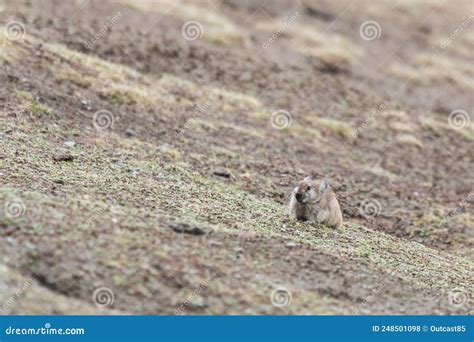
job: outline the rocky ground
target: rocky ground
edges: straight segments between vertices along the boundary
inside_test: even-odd
[[[317,1],[278,0],[140,1],[33,1],[1,0],[0,11],[0,314],[468,314],[473,312],[474,258],[473,169],[474,7],[469,0]],[[340,201],[345,222],[341,229],[295,222],[287,217],[288,196],[297,182],[308,175],[328,178]]]

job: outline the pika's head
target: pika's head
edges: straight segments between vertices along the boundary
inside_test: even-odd
[[[295,198],[299,203],[303,204],[311,202],[315,202],[318,203],[321,199],[322,195],[328,190],[329,186],[328,182],[325,180],[319,181],[321,182],[315,180],[310,177],[306,177],[305,179],[299,182],[297,187],[294,190],[294,194]]]

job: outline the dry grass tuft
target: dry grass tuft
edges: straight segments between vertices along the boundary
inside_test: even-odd
[[[390,118],[402,120],[409,120],[409,116],[408,115],[405,111],[399,110],[388,110],[381,113],[381,116],[386,118]]]
[[[9,40],[5,34],[5,27],[0,25],[0,61],[6,61],[12,63],[16,62],[20,58],[21,58],[25,51],[21,44],[13,41]]]
[[[317,129],[329,131],[332,134],[340,136],[351,142],[356,138],[356,134],[354,134],[355,130],[350,124],[335,119],[315,117],[310,117],[310,121]]]
[[[419,83],[428,85],[432,83],[449,82],[463,88],[474,89],[474,71],[472,67],[472,63],[466,62],[462,60],[456,60],[438,55],[420,55],[415,57],[411,64],[402,64],[397,62],[388,66],[387,72],[399,78],[404,78]]]
[[[139,1],[125,0],[121,0],[124,4],[137,9],[142,10],[158,12],[162,14],[171,16],[186,21],[197,21],[203,26],[203,33],[202,38],[210,43],[218,45],[228,45],[247,46],[250,42],[249,38],[242,29],[237,27],[232,21],[221,13],[216,13],[209,8],[202,8],[202,6],[198,6],[194,3],[180,0],[143,0]]]
[[[320,32],[316,28],[300,24],[294,24],[287,29],[281,37],[287,36],[293,46],[304,54],[317,60],[329,68],[341,68],[355,63],[362,54],[362,50],[356,45],[343,36],[337,34]],[[276,33],[280,28],[281,23],[275,22],[261,22],[256,24],[256,29],[266,33]]]
[[[460,129],[454,129],[450,127],[447,123],[441,122],[431,117],[427,116],[428,117],[423,117],[419,119],[420,124],[423,128],[428,129],[436,133],[441,135],[450,132],[454,132],[458,134],[462,137],[470,141],[474,140],[474,129],[472,123],[467,127]]]
[[[422,143],[419,139],[412,135],[408,134],[402,134],[396,137],[396,143],[400,145],[404,145],[415,146],[419,148],[423,148],[423,144]]]
[[[395,121],[389,121],[388,125],[390,129],[396,132],[400,132],[409,133],[413,132],[416,128],[413,124]]]

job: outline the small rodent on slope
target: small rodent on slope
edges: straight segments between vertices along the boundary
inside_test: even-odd
[[[297,187],[295,187],[291,195],[289,206],[289,212],[290,216],[302,221],[316,222],[338,228],[342,226],[342,215],[338,201],[332,189],[326,180],[317,181],[310,177],[307,177],[299,182]]]

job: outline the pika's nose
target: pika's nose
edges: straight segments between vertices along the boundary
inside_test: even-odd
[[[296,193],[295,197],[298,202],[301,202],[303,198],[303,195],[300,193]]]

